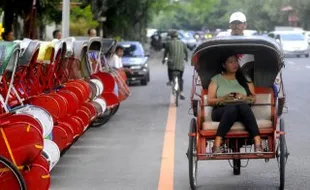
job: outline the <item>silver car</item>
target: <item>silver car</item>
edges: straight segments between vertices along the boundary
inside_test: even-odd
[[[297,55],[299,58],[300,56],[301,55],[305,55],[305,57],[309,57],[309,45],[306,38],[305,37],[302,32],[296,31],[276,31],[268,33],[268,36],[274,38],[281,46],[284,54],[287,55]]]

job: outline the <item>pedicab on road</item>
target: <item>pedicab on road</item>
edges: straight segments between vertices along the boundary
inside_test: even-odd
[[[192,64],[194,68],[191,97],[191,105],[195,116],[191,119],[189,133],[189,145],[187,153],[189,164],[189,181],[192,189],[196,189],[197,185],[197,181],[198,161],[207,160],[228,160],[233,170],[233,175],[240,175],[241,165],[241,160],[258,159],[263,159],[267,162],[271,159],[277,159],[280,176],[280,190],[284,189],[285,179],[285,167],[289,153],[287,148],[285,136],[285,123],[282,114],[285,101],[285,93],[282,75],[281,71],[284,65],[284,58],[280,47],[274,40],[264,37],[242,37],[233,36],[229,37],[221,37],[208,40],[202,44],[194,51],[192,59]],[[256,97],[256,102],[251,106],[257,121],[263,145],[263,152],[258,153],[253,150],[253,141],[248,132],[243,124],[239,122],[235,122],[232,127],[223,140],[221,148],[221,153],[212,153],[212,147],[219,123],[211,120],[211,113],[213,108],[207,104],[207,100],[208,86],[212,77],[221,72],[221,63],[217,62],[222,54],[228,51],[238,54],[249,54],[254,56],[254,61],[245,62],[241,67],[246,77],[248,77],[254,82]],[[279,83],[275,89],[275,80],[277,76],[280,78]]]

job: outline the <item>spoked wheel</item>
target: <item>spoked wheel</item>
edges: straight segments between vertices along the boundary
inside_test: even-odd
[[[112,115],[112,111],[114,110],[110,109],[107,109],[103,115],[101,116],[99,116],[93,121],[91,126],[94,127],[99,127],[103,125],[108,122]]]
[[[179,91],[176,91],[175,94],[175,103],[178,108],[179,93]]]
[[[120,104],[119,104],[114,107],[112,109],[111,115],[113,115],[118,111]]]
[[[178,106],[178,104],[180,92],[179,89],[178,76],[175,75],[175,73],[172,74],[174,75],[173,78],[172,93],[173,93],[175,100],[175,104],[177,108]]]
[[[279,141],[276,154],[278,163],[279,163],[280,179],[280,190],[283,190],[285,186],[285,170],[287,159],[289,154],[287,148],[285,137],[285,134],[280,134]],[[281,117],[280,122],[280,130],[281,132],[285,132],[285,126],[284,121]]]
[[[239,159],[233,159],[233,171],[234,175],[240,175],[241,164],[241,160]]]
[[[2,156],[0,156],[0,183],[1,189],[8,190],[16,189],[17,190],[27,190],[26,184],[22,175],[19,171],[17,167],[11,162],[7,159]]]
[[[195,190],[197,186],[197,171],[198,161],[197,157],[196,140],[196,136],[192,136],[195,134],[196,134],[196,121],[194,118],[191,120],[189,134],[190,134],[189,139],[189,145],[188,149],[187,154],[189,165],[189,176],[190,186],[192,190]]]
[[[241,159],[233,159],[233,174],[236,175],[240,175],[241,169]],[[235,145],[234,149],[233,147],[233,152],[239,153],[240,151],[240,145],[238,146]]]

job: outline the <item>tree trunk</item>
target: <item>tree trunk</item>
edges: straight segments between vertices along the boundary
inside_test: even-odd
[[[6,0],[4,3],[4,15],[3,24],[6,32],[7,31],[12,31],[13,29],[14,13],[14,6],[11,1]]]

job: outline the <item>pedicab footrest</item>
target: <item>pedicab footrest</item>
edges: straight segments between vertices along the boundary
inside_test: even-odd
[[[265,158],[265,159],[269,158],[273,158],[275,157],[275,153],[273,152],[248,152],[246,153],[217,153],[197,154],[197,155],[199,158],[199,160],[208,160],[212,159],[217,160],[221,160],[238,159],[260,159]]]

